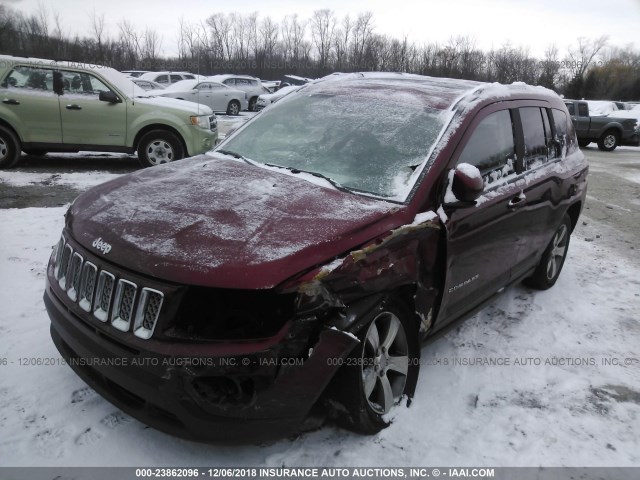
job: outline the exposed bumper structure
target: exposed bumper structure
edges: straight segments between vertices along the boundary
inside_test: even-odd
[[[239,355],[229,354],[231,345],[223,343],[224,355],[200,355],[188,358],[136,350],[109,337],[73,314],[59,300],[48,284],[43,298],[51,320],[51,336],[60,353],[80,377],[100,394],[120,409],[156,429],[181,437],[205,442],[252,443],[285,437],[296,432],[338,369],[340,362],[332,360],[345,358],[358,342],[355,338],[337,330],[322,330],[308,358],[288,359],[279,358],[276,347],[247,352],[247,344],[243,343]]]

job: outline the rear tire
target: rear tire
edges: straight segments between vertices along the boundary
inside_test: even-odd
[[[560,225],[554,234],[549,244],[543,254],[539,264],[531,277],[527,278],[524,282],[527,286],[540,290],[545,290],[550,288],[556,283],[561,271],[567,255],[569,245],[571,229],[571,220],[569,216],[565,214]]]
[[[356,432],[366,434],[375,434],[390,424],[384,417],[394,405],[398,404],[404,395],[412,397],[419,372],[419,346],[416,325],[411,315],[401,303],[393,301],[381,305],[371,322],[363,328],[358,336],[360,343],[356,346],[339,371],[330,387],[329,398],[340,405],[336,410],[339,425]]]
[[[145,168],[175,161],[184,158],[184,148],[179,138],[171,132],[164,130],[153,130],[143,135],[138,144],[137,151],[140,164]]]
[[[239,102],[235,100],[233,100],[229,102],[227,110],[227,115],[235,116],[239,115],[241,108],[241,106]]]
[[[612,151],[618,146],[619,142],[619,137],[617,132],[613,130],[609,130],[602,135],[598,140],[598,148],[602,151]]]
[[[13,167],[19,162],[21,155],[20,141],[16,135],[8,128],[0,126],[0,169],[7,169]]]

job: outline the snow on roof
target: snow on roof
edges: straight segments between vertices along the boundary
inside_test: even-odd
[[[209,79],[220,82],[230,78],[238,78],[254,80],[261,80],[257,78],[247,75],[224,74],[223,74],[217,74],[219,75],[214,75],[207,77]]]
[[[425,76],[413,74],[385,72],[361,72],[357,73],[332,74],[317,80],[313,82],[309,90],[327,93],[339,93],[341,85],[348,83],[358,85],[362,91],[376,91],[383,97],[393,95],[394,101],[401,101],[402,96],[408,101],[418,101],[426,107],[445,110],[465,110],[481,101],[492,99],[509,98],[513,95],[547,95],[558,96],[555,92],[543,87],[528,85],[522,82],[518,82],[508,85],[497,83],[485,83],[476,81]]]
[[[625,118],[636,119],[640,125],[640,108],[635,108],[631,110],[620,110],[611,112],[607,116],[611,117],[620,118]]]
[[[312,81],[312,79],[295,75],[285,74],[283,77],[296,80],[310,82],[308,81]]]

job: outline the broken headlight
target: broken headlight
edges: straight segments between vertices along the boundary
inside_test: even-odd
[[[288,321],[293,319],[297,294],[291,293],[287,294],[277,293],[271,290],[248,290],[218,289],[190,286],[183,298],[175,318],[168,326],[164,333],[170,337],[197,340],[248,340],[272,337],[278,333]]]

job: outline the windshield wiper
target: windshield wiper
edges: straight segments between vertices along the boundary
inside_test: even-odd
[[[229,150],[221,149],[223,150],[215,150],[214,153],[220,153],[226,155],[231,156],[235,158],[240,159],[247,163],[251,165],[255,166],[259,165],[257,163],[251,160],[236,152]]]
[[[333,186],[340,191],[348,193],[355,194],[352,190],[344,186],[337,182],[333,179],[323,174],[316,172],[304,170],[294,167],[289,166],[285,166],[269,163],[264,164],[271,167],[281,168],[289,170],[294,174],[301,173],[306,173],[325,180],[329,182]]]

